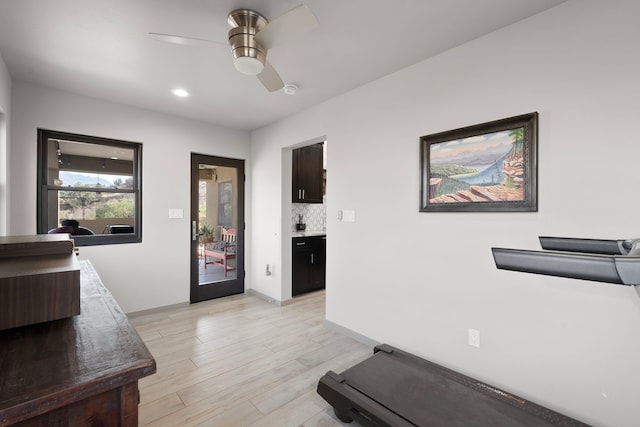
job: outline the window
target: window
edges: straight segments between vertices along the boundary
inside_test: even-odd
[[[142,144],[39,129],[38,134],[38,234],[69,232],[77,246],[141,242],[141,160]]]

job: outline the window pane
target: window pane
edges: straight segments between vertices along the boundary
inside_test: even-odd
[[[48,160],[47,172],[48,176],[47,181],[49,185],[79,187],[102,187],[133,188],[133,168],[134,150],[129,148],[55,139],[50,138],[47,142]]]
[[[50,190],[49,200],[54,201],[58,207],[58,215],[54,218],[50,218],[51,230],[63,225],[63,220],[77,220],[80,226],[94,234],[107,234],[124,233],[127,229],[129,233],[133,233],[135,208],[133,193],[97,192],[90,191]]]
[[[140,166],[141,144],[95,137],[39,130],[39,162],[40,166],[38,207],[39,211],[38,233],[68,232],[73,235],[76,245],[80,246],[97,244],[141,242],[141,218],[139,218],[141,194],[141,179]]]

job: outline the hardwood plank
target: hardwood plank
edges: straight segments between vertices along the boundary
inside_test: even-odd
[[[261,374],[231,385],[222,386],[216,390],[213,389],[208,393],[198,395],[202,400],[197,401],[174,413],[151,425],[161,425],[187,427],[197,425],[221,414],[229,410],[240,402],[245,401],[249,404],[249,399],[306,370],[306,368],[294,360],[273,370],[268,371]]]
[[[217,416],[211,418],[197,425],[197,427],[214,427],[225,426],[244,427],[248,426],[253,422],[259,420],[261,416],[260,412],[252,405],[248,401],[243,401]]]
[[[298,426],[310,418],[314,417],[325,409],[325,406],[314,397],[318,394],[314,391],[310,391],[272,412],[268,415],[249,425],[251,427]]]
[[[192,373],[194,377],[198,375],[196,366],[189,360],[167,365],[159,365],[155,376],[147,378],[143,378],[139,383],[141,398],[142,403],[150,402],[166,396],[167,395],[176,392],[183,387],[184,377],[188,377]]]
[[[332,408],[327,408],[329,409],[324,410],[304,422],[300,427],[338,427],[345,426],[336,417]],[[354,426],[358,424],[355,422]]]
[[[146,425],[167,415],[175,412],[185,407],[185,405],[176,393],[173,393],[147,404],[144,404],[139,407],[139,425]]]
[[[312,368],[326,360],[336,357],[347,352],[356,351],[362,347],[362,344],[350,338],[342,336],[339,336],[317,350],[308,351],[300,355],[297,359],[301,363],[309,368]]]
[[[297,353],[301,351],[303,347],[308,348],[305,343],[288,351],[263,355],[258,354],[257,357],[238,366],[232,370],[226,371],[221,375],[214,376],[199,382],[188,388],[179,392],[180,397],[188,404],[196,400],[200,400],[202,396],[212,392],[212,390],[223,390],[235,385],[239,382],[278,367],[294,360]]]
[[[324,327],[324,291],[297,296],[292,304],[279,307],[247,294],[163,310],[134,317],[132,321],[158,361],[158,373],[140,381],[142,404],[139,409],[141,426],[222,426],[332,427],[343,425],[334,417],[332,409],[315,391],[319,378],[328,370],[343,371],[371,355],[372,348]]]
[[[349,353],[345,353],[333,358],[305,371],[291,379],[255,397],[251,401],[258,410],[264,414],[268,414],[289,402],[311,391],[315,390],[319,379],[329,370],[336,372],[341,372],[346,369],[342,363],[343,359],[351,360],[354,357]],[[369,349],[363,349],[363,354],[366,350],[366,355],[370,356]]]

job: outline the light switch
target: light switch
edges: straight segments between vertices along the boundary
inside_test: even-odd
[[[342,221],[345,222],[355,222],[355,211],[353,210],[343,210],[342,213]]]
[[[169,212],[168,217],[171,219],[179,219],[183,218],[183,209],[169,209]]]

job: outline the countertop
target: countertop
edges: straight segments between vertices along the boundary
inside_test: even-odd
[[[326,235],[326,231],[302,231],[298,232],[292,232],[292,238],[301,237],[324,236]]]

